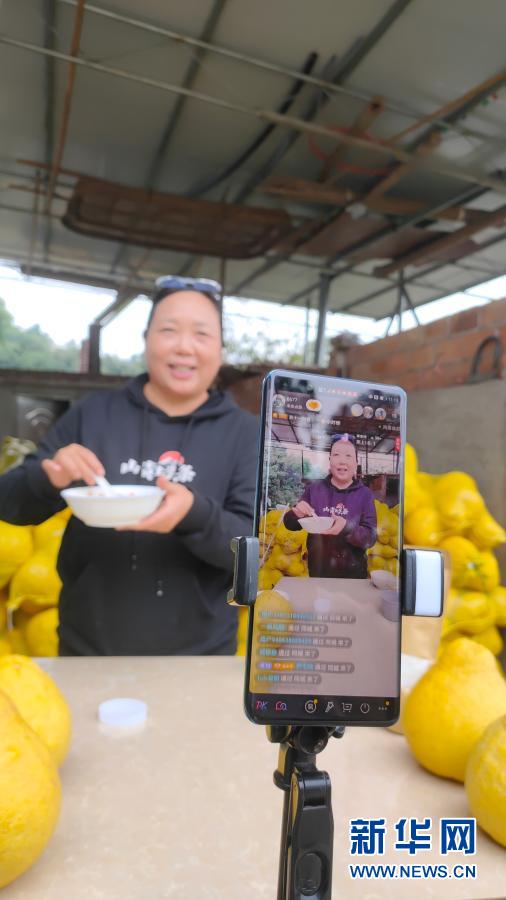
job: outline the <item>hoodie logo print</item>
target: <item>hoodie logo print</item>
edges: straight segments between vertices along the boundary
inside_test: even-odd
[[[336,506],[325,506],[322,511],[326,513],[331,513],[332,515],[343,516],[347,516],[349,511],[347,507],[342,503],[341,503]]]
[[[145,460],[140,463],[135,459],[131,458],[126,461],[120,463],[120,474],[130,474],[139,475],[148,481],[154,481],[158,476],[163,476],[175,483],[189,483],[195,478],[196,472],[191,464],[186,464],[183,456],[177,451],[164,451],[157,462],[151,459]]]

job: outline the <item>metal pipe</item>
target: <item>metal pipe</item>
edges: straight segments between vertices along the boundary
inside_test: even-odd
[[[50,215],[55,185],[62,159],[66,140],[71,109],[76,72],[75,61],[70,61],[67,83],[65,91],[62,115],[57,143],[56,151],[54,156],[47,190],[46,205],[46,212]],[[71,60],[75,60],[79,52],[84,12],[84,0],[78,0],[76,11],[70,54]]]
[[[87,366],[87,372],[90,374],[100,374],[100,346],[101,328],[100,324],[92,322],[89,327],[88,340],[87,347],[88,351]]]
[[[111,75],[171,93],[180,94],[227,110],[233,111],[304,133],[335,139],[335,131],[328,127],[271,111],[247,107],[199,92],[144,76],[136,75],[124,70],[108,66],[38,46],[26,41],[21,41],[1,35],[0,43],[48,56],[105,74]],[[413,154],[396,147],[391,146],[348,134],[341,134],[342,141],[350,145],[369,151],[373,150],[383,155],[392,156],[402,162],[415,163],[416,168],[427,172],[445,176],[484,187],[502,193],[506,193],[506,183],[498,179],[465,169],[451,167],[442,163],[434,163],[429,160],[419,159]]]
[[[236,196],[234,202],[238,203],[244,201],[273,170],[282,160],[298,138],[300,134],[292,130],[282,138],[273,152],[263,164],[246,182]],[[305,121],[312,121],[327,99],[325,94],[320,91],[313,93],[300,116]],[[337,83],[340,79],[345,66],[333,56],[327,62],[324,69],[324,75]],[[335,218],[335,211],[330,211],[321,220],[308,224],[312,235],[318,233],[322,227]],[[262,264],[261,271],[268,271],[278,265],[278,259],[274,262],[272,258]],[[193,258],[189,258],[178,274],[186,274]],[[258,269],[248,278],[241,281],[241,287],[257,277]],[[304,242],[296,234],[295,248]],[[240,288],[236,288],[232,293],[237,293]],[[274,129],[276,126],[270,124],[269,128]]]
[[[192,197],[201,196],[216,187],[233,174],[255,153],[275,129],[276,126],[268,124],[261,131],[237,158],[227,165],[222,172],[194,185],[185,195]],[[278,108],[278,112],[283,113],[288,112],[296,98],[300,94],[305,82],[300,77],[293,85],[287,95]],[[301,70],[302,74],[312,71],[318,59],[318,54],[311,52],[306,59]]]
[[[44,75],[45,81],[44,90],[45,94],[44,103],[44,115],[45,161],[49,166],[52,162],[54,150],[54,122],[55,100],[55,60],[49,57],[45,61],[45,70]],[[50,49],[56,49],[56,0],[43,0],[44,36],[44,46]],[[48,259],[52,232],[51,221],[48,217],[45,223],[43,240],[44,254]]]
[[[36,182],[33,205],[33,210],[31,227],[29,251],[27,269],[28,278],[31,274],[33,257],[35,250],[37,235],[37,230],[39,215],[40,184],[41,180],[40,171],[37,169],[36,178]]]
[[[209,44],[201,40],[161,26],[154,25],[144,21],[109,10],[91,3],[86,3],[86,11],[111,20],[116,21],[153,34],[164,36],[180,44],[196,47],[261,69],[292,78],[297,78],[299,73],[294,70],[227,48]],[[330,94],[341,94],[368,103],[374,95],[348,87],[330,83],[320,78],[307,74],[302,79]],[[385,107],[389,110],[405,117],[420,120],[420,115],[386,99]],[[71,6],[75,6],[78,0],[59,0],[59,2]],[[467,129],[455,128],[460,133],[472,134],[473,132]],[[401,10],[400,4],[394,4],[397,10]],[[446,124],[436,118],[435,122]],[[384,15],[389,16],[389,11]]]
[[[407,290],[405,284],[404,271],[402,270],[399,274],[399,278],[402,291],[405,301],[411,312],[418,327],[421,324],[415,307]]]
[[[322,273],[320,278],[319,287],[318,318],[317,330],[314,354],[314,365],[318,367],[321,363],[326,316],[328,305],[328,300],[331,277]]]
[[[154,190],[170,141],[178,124],[187,98],[180,95],[176,100],[172,112],[167,121],[155,152],[150,164],[144,185],[145,189],[149,191]],[[202,34],[202,39],[208,42],[211,38],[223,9],[227,0],[214,0],[213,6],[205,24]],[[195,57],[191,60],[184,76],[182,84],[184,88],[191,88],[199,70],[201,60],[204,55],[204,50],[197,50]],[[115,271],[126,251],[126,243],[121,243],[111,265],[111,271]],[[136,217],[135,212],[132,218],[132,227]]]
[[[354,309],[390,292],[393,289],[391,283],[389,286],[380,288],[359,299],[350,302],[341,307],[337,312],[342,313],[349,312]],[[404,284],[413,284],[415,278],[423,278],[434,273],[447,266],[455,264],[451,259],[439,262],[431,266],[425,270],[405,279]],[[485,250],[489,247],[502,242],[506,241],[506,235],[500,235],[493,238],[476,248],[473,253]],[[465,292],[481,282],[481,280],[474,279],[463,287],[457,288],[457,292]],[[446,289],[440,295],[425,302],[433,302],[448,295],[448,290]]]

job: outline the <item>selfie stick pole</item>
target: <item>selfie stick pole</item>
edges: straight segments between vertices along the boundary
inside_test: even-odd
[[[331,803],[331,783],[328,773],[316,769],[315,758],[326,746],[330,735],[339,738],[344,734],[344,726],[323,727],[280,725],[267,727],[267,737],[270,742],[280,744],[278,767],[274,773],[274,782],[284,793],[277,900],[300,900],[311,897],[321,900],[331,900],[333,845],[333,819]]]

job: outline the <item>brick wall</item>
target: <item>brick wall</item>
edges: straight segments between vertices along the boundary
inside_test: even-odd
[[[467,380],[474,354],[483,339],[490,335],[498,335],[506,349],[506,299],[493,302],[486,306],[468,310],[452,316],[372,343],[351,348],[349,352],[349,377],[398,384],[408,391],[432,389],[462,384]],[[492,355],[490,346],[484,353],[481,368],[488,370],[491,364]],[[503,367],[506,362],[503,355]]]

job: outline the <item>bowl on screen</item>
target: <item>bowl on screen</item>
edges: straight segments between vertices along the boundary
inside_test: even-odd
[[[325,532],[331,527],[333,520],[331,516],[310,516],[306,517],[303,517],[298,520],[302,528],[310,534],[320,534]]]

